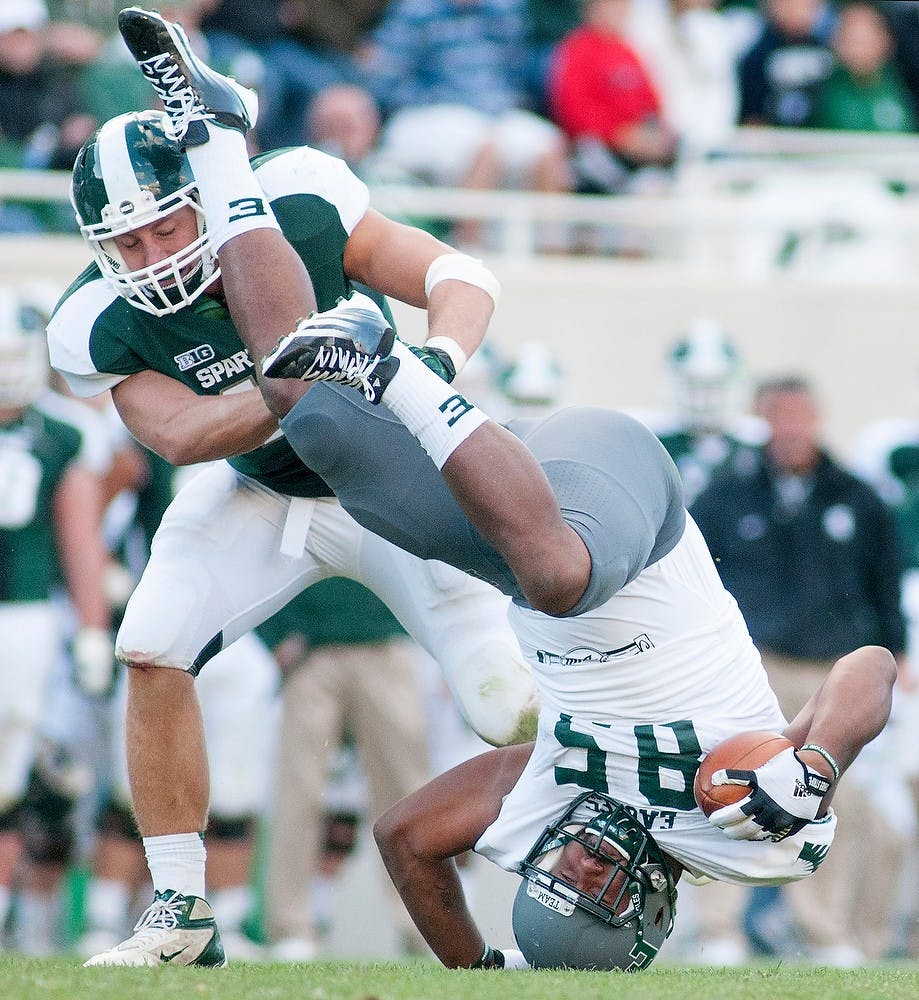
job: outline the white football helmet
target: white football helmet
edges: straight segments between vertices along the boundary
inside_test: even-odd
[[[45,332],[45,320],[40,311],[9,286],[0,286],[0,407],[16,409],[28,406],[41,394],[47,383],[49,370]]]
[[[198,298],[220,275],[198,197],[195,177],[185,152],[169,136],[166,114],[155,110],[122,115],[110,120],[86,142],[77,156],[72,175],[71,199],[81,231],[105,279],[134,307],[158,316],[177,312]],[[198,237],[182,250],[154,264],[130,272],[113,238],[172,214],[185,205],[194,208],[198,223]]]
[[[669,365],[675,386],[675,401],[680,419],[691,429],[698,432],[719,432],[723,430],[729,413],[734,403],[733,390],[740,372],[740,358],[721,325],[709,318],[697,318],[691,322],[684,336],[680,338],[670,352]]]

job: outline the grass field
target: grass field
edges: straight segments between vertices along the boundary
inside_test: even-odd
[[[915,1000],[919,995],[919,965],[843,970],[772,965],[730,970],[714,970],[660,966],[638,975],[566,972],[494,972],[450,971],[432,963],[399,964],[391,963],[321,962],[295,965],[238,963],[224,970],[200,970],[168,967],[153,969],[84,969],[73,959],[28,960],[8,955],[0,957],[0,999],[13,1000],[181,1000],[564,1000],[723,1000],[900,1000]]]

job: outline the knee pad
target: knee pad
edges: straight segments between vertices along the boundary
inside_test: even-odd
[[[532,674],[512,633],[478,635],[463,651],[458,670],[441,664],[442,670],[462,715],[477,735],[493,746],[510,745],[535,740],[540,703],[539,694]]]
[[[19,822],[21,803],[18,801],[0,810],[0,833],[4,833],[19,828]]]
[[[98,821],[98,827],[100,834],[127,840],[140,841],[141,839],[133,814],[128,806],[109,798],[102,809]]]
[[[29,860],[36,863],[66,863],[71,855],[74,839],[72,820],[73,799],[61,795],[44,783],[40,775],[33,771],[28,791],[19,808],[17,824],[22,836],[24,853]]]
[[[349,855],[353,852],[356,845],[360,821],[360,816],[352,811],[338,810],[329,813],[325,816],[324,823],[323,849],[325,853],[339,857],[344,857]]]

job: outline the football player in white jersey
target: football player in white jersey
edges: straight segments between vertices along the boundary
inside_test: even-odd
[[[135,10],[122,13],[123,35],[139,61],[172,104],[170,119],[193,161],[205,214],[220,230],[224,291],[240,336],[261,365],[265,396],[282,415],[281,428],[300,458],[332,483],[344,507],[386,537],[489,579],[512,598],[511,622],[539,682],[542,703],[535,748],[514,748],[463,766],[473,778],[461,795],[431,793],[446,818],[429,840],[414,823],[391,818],[377,832],[403,898],[436,954],[450,966],[505,967],[508,956],[487,946],[465,910],[455,868],[443,863],[455,850],[476,846],[498,863],[528,875],[515,904],[515,930],[526,961],[539,966],[642,968],[649,963],[670,930],[678,871],[751,883],[799,879],[815,869],[829,849],[836,823],[828,802],[838,777],[887,720],[896,671],[890,651],[869,646],[845,657],[802,715],[789,725],[782,716],[734,599],[725,591],[700,533],[684,509],[678,473],[658,440],[639,422],[611,411],[575,407],[511,431],[496,425],[399,341],[374,303],[361,295],[297,323],[316,300],[270,215],[243,232],[229,191],[245,190],[247,164],[241,142],[244,120],[228,86],[207,75],[158,16]],[[786,730],[795,744],[756,770],[724,773],[723,780],[749,788],[742,800],[705,817],[694,802],[692,783],[702,755],[727,736],[749,729]],[[431,303],[459,284],[467,324],[437,341],[456,371],[479,339],[495,305],[496,292],[472,266],[448,258],[429,263],[425,284]],[[358,388],[371,404],[382,401],[421,444],[430,462],[383,419],[364,412],[365,434],[345,441],[315,384],[327,379]],[[298,401],[279,383],[293,377],[308,383]],[[460,824],[462,848],[449,830],[465,808],[469,813]],[[273,347],[270,340],[287,322],[296,329]],[[272,261],[272,275],[253,274],[263,256]],[[476,779],[495,793],[466,795]],[[267,298],[279,278],[288,298]],[[582,877],[590,864],[603,870]]]

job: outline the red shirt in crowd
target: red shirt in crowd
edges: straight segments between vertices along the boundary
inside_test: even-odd
[[[660,117],[660,101],[645,70],[634,51],[618,37],[587,27],[581,27],[569,33],[556,48],[548,84],[548,96],[555,120],[565,132],[574,139],[589,136],[608,142],[615,139],[619,131],[646,119]]]

